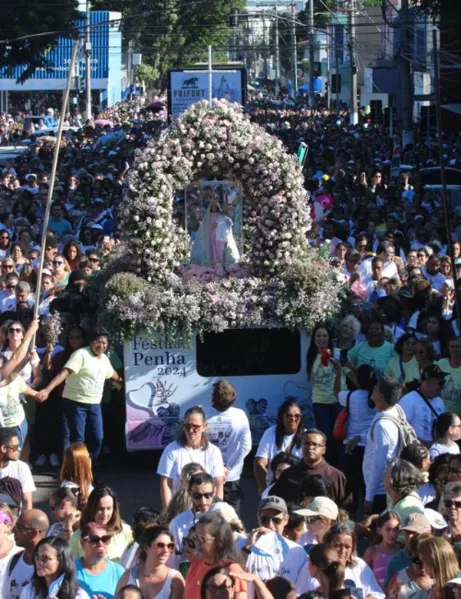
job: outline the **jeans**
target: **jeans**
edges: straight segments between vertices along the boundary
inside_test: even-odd
[[[28,430],[28,425],[27,420],[25,417],[24,419],[19,426],[14,427],[16,436],[18,437],[19,444],[21,448],[24,446],[24,443],[27,436]]]
[[[325,460],[331,465],[337,467],[341,467],[342,465],[344,450],[342,443],[335,440],[332,435],[336,419],[343,407],[338,403],[327,404],[313,403],[313,408],[316,424],[316,428],[325,434],[327,438],[327,448],[325,456]]]
[[[243,491],[240,485],[240,479],[235,481],[227,482],[224,485],[224,501],[230,505],[239,513],[240,509],[240,503],[243,497]]]
[[[98,458],[102,448],[103,438],[103,425],[101,408],[101,404],[87,404],[65,399],[67,421],[70,433],[70,439],[71,443],[77,442],[86,443],[90,452],[93,464],[95,464]]]

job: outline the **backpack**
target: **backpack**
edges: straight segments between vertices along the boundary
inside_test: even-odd
[[[398,418],[388,414],[385,412],[380,419],[374,422],[370,431],[371,439],[373,442],[373,430],[379,420],[387,420],[393,422],[397,427],[399,432],[398,451],[399,456],[404,447],[418,440],[415,430],[408,422],[402,408],[398,405],[395,405],[399,415]]]

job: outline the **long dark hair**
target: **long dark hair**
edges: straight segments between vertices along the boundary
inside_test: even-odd
[[[206,599],[206,588],[210,579],[219,574],[226,576],[231,584],[232,588],[234,585],[234,580],[231,575],[227,567],[217,566],[208,571],[205,576],[202,582],[201,589],[201,599]]]
[[[368,406],[370,409],[374,409],[375,405],[371,398],[374,388],[378,381],[376,374],[374,370],[369,364],[363,364],[357,368],[357,378],[359,389],[364,390],[368,392]]]
[[[276,445],[278,449],[281,449],[283,441],[283,437],[286,436],[283,419],[285,414],[290,407],[295,407],[299,409],[302,415],[302,409],[296,400],[292,399],[287,399],[278,409],[276,425],[275,436]],[[301,417],[299,421],[297,430],[289,446],[285,451],[290,454],[295,447],[299,448],[301,445],[301,440],[304,427],[303,426],[302,417]]]
[[[119,502],[115,493],[109,486],[101,486],[93,489],[88,498],[88,501],[82,513],[80,524],[80,530],[82,530],[87,523],[95,522],[95,516],[99,502],[102,498],[108,496],[112,498],[113,502],[113,513],[109,522],[105,527],[108,532],[112,534],[118,534],[122,532],[123,528],[121,519]]]
[[[440,414],[437,419],[434,423],[434,431],[436,439],[437,440],[443,439],[447,433],[450,427],[454,426],[457,418],[456,414],[452,412],[445,412]]]
[[[144,531],[140,540],[140,544],[141,552],[139,558],[139,562],[144,562],[147,557],[146,549],[161,535],[167,535],[173,542],[173,538],[168,528],[157,524],[152,524],[154,525],[147,526]]]
[[[311,338],[309,347],[307,353],[306,361],[306,365],[307,377],[310,378],[312,373],[312,368],[315,360],[318,354],[317,348],[315,344],[315,338],[316,332],[320,329],[325,329],[328,334],[328,347],[331,351],[333,347],[333,337],[330,328],[326,324],[322,323],[318,323],[314,328],[311,334]]]
[[[242,559],[239,552],[236,548],[232,529],[229,523],[224,520],[220,515],[212,512],[206,512],[197,523],[209,527],[209,534],[214,537],[215,543],[215,552],[214,556],[217,563],[224,563],[228,564],[233,563],[242,564]]]
[[[75,559],[67,541],[59,537],[46,537],[37,544],[34,553],[34,558],[38,553],[39,548],[45,544],[50,546],[56,551],[59,564],[59,575],[64,574],[64,579],[57,595],[57,599],[75,599],[79,587],[76,578]],[[37,576],[36,563],[34,559],[34,574],[31,581],[36,595],[39,599],[48,599],[48,589],[44,577]]]

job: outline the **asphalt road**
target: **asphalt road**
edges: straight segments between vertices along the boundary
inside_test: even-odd
[[[115,490],[121,504],[122,518],[130,523],[133,512],[142,505],[149,505],[161,509],[159,486],[159,478],[156,474],[157,466],[161,451],[151,451],[124,455],[115,462],[106,456],[103,462],[97,469],[95,473],[96,482],[108,485]],[[247,458],[242,480],[244,495],[241,512],[241,516],[247,530],[253,528],[256,524],[257,505],[259,500],[256,490],[256,483],[253,478],[252,471],[253,458],[251,453]],[[34,507],[42,509],[49,514],[48,499],[58,485],[57,469],[45,468],[34,468],[33,474],[37,490],[34,496]]]

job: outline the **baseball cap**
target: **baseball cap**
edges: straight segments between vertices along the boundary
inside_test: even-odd
[[[397,291],[397,295],[400,297],[412,299],[412,293],[410,288],[405,286],[401,286]]]
[[[421,377],[421,381],[429,380],[429,379],[433,378],[441,380],[445,379],[448,374],[442,371],[439,366],[435,364],[431,364],[423,369]]]
[[[456,258],[454,262],[455,266],[461,266],[461,258]]]
[[[428,520],[430,524],[433,529],[441,530],[447,528],[448,524],[445,519],[441,515],[441,514],[434,510],[430,508],[424,508],[424,514]]]
[[[319,496],[314,498],[308,505],[307,507],[295,511],[294,513],[304,516],[323,516],[331,520],[336,520],[339,512],[338,507],[332,500],[326,497]]]
[[[288,514],[288,509],[285,500],[279,497],[275,496],[268,496],[265,498],[261,499],[258,508],[258,512],[270,509]]]
[[[412,513],[408,518],[405,526],[401,528],[401,530],[410,532],[414,532],[418,534],[422,534],[424,533],[431,534],[431,527],[430,523],[428,519],[425,515],[418,513]]]
[[[3,503],[11,507],[20,507],[17,501],[13,498],[11,494],[5,491],[0,493],[0,503]]]

